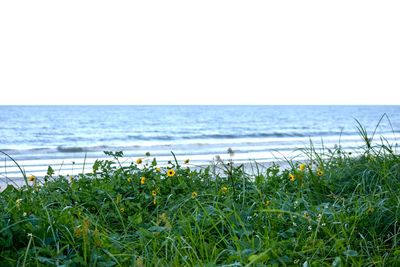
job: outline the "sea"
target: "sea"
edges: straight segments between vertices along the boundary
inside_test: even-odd
[[[59,174],[69,174],[74,175],[90,169],[96,159],[110,159],[103,151],[124,151],[123,164],[129,164],[140,157],[146,162],[156,158],[160,166],[164,166],[173,159],[172,152],[176,155],[178,161],[190,160],[189,166],[202,166],[214,162],[217,156],[226,161],[230,159],[237,163],[257,162],[261,164],[284,161],[288,159],[303,160],[305,156],[301,149],[310,147],[311,142],[316,149],[334,149],[340,147],[346,151],[357,151],[364,144],[357,129],[357,121],[366,129],[371,138],[374,133],[374,140],[379,143],[382,137],[397,148],[400,135],[400,106],[93,106],[0,106],[0,151],[5,152],[0,154],[0,181],[16,181],[22,178],[21,172],[13,160],[17,162],[27,175],[44,176],[49,165]],[[145,153],[151,153],[148,158]],[[229,149],[234,152],[228,154]]]

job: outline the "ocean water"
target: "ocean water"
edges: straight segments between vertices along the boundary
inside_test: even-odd
[[[400,106],[0,106],[0,150],[10,155],[23,167],[27,174],[44,175],[49,164],[60,174],[80,173],[85,156],[88,167],[97,159],[105,158],[103,151],[124,151],[126,164],[150,152],[152,157],[156,157],[161,165],[172,159],[171,150],[175,153],[179,160],[190,159],[192,165],[201,165],[212,161],[216,155],[228,158],[227,149],[231,148],[235,152],[233,159],[237,162],[246,162],[250,161],[265,162],[278,161],[285,157],[301,159],[301,154],[295,149],[307,147],[311,139],[316,147],[322,146],[333,147],[339,144],[345,149],[357,149],[362,143],[357,131],[355,119],[357,119],[372,133],[383,114],[387,114],[390,121],[385,117],[377,130],[376,137],[382,136],[395,145],[400,135]],[[5,156],[1,154],[0,179],[21,177],[14,163]]]

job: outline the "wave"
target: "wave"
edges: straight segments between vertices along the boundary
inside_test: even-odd
[[[58,152],[67,153],[84,152],[85,150],[85,148],[81,147],[66,147],[58,146],[57,149]]]
[[[298,137],[314,137],[337,136],[350,136],[352,135],[357,136],[360,134],[357,132],[351,132],[329,131],[300,132],[300,131],[285,131],[287,132],[255,133],[223,133],[201,134],[194,134],[192,133],[176,135],[177,136],[167,135],[129,135],[122,137],[121,136],[104,138],[98,140],[102,142],[119,141],[172,141],[177,140],[208,139],[230,139],[253,138],[265,138]],[[388,132],[376,133],[379,134],[384,134],[389,135],[395,133],[400,133],[400,131],[395,131],[393,132]]]
[[[326,143],[339,143],[357,142],[361,142],[361,138],[356,134],[347,133],[341,134],[343,138],[339,139],[339,134],[334,132],[319,132],[312,136],[299,133],[298,134],[290,133],[273,133],[243,134],[239,135],[231,134],[218,134],[198,135],[198,138],[194,137],[171,140],[167,140],[163,139],[159,140],[155,139],[144,140],[139,142],[132,142],[132,140],[122,139],[118,141],[114,139],[109,139],[115,142],[110,141],[108,145],[98,144],[85,144],[73,146],[67,146],[61,145],[54,147],[42,147],[36,148],[32,147],[20,148],[12,148],[0,149],[12,155],[20,155],[61,153],[77,153],[111,151],[157,150],[163,150],[180,149],[198,151],[206,148],[221,147],[260,146],[267,146],[287,144],[293,146],[303,145],[309,141],[309,138],[319,138],[314,140],[316,143],[322,140]],[[387,138],[389,142],[397,142],[399,135]],[[378,135],[376,135],[375,141],[379,141]]]

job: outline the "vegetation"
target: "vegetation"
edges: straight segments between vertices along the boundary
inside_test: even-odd
[[[149,154],[128,166],[120,165],[123,152],[106,152],[111,160],[96,161],[91,172],[74,176],[55,176],[50,166],[47,175],[42,183],[34,177],[25,177],[27,185],[17,189],[10,185],[0,195],[0,266],[9,266],[195,266],[398,266],[400,259],[399,219],[400,215],[400,158],[393,147],[382,141],[381,145],[374,145],[364,132],[363,136],[368,140],[362,153],[355,156],[341,149],[315,151],[312,145],[302,151],[309,159],[302,162],[290,161],[286,168],[274,164],[263,170],[255,162],[254,171],[232,162],[219,160],[213,165],[203,168],[189,168],[190,163],[173,160],[167,167],[158,168],[156,159],[152,159]]]

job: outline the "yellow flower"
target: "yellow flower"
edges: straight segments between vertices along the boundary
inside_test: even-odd
[[[293,182],[295,181],[295,176],[291,173],[290,172],[289,177],[290,181]]]
[[[34,175],[30,175],[28,178],[28,181],[32,182],[35,181],[36,177]]]
[[[128,183],[131,183],[132,182],[132,178],[130,176],[127,180]]]
[[[167,172],[167,176],[171,177],[175,175],[175,171],[173,169],[169,169]]]
[[[161,172],[161,168],[157,167],[155,168],[156,172]]]
[[[157,193],[156,190],[153,190],[151,194],[152,194],[153,197],[156,197]]]
[[[306,167],[307,166],[303,163],[302,165],[301,163],[299,167],[300,171],[304,171]]]
[[[142,163],[142,159],[140,158],[139,157],[136,161],[136,164],[141,164]]]
[[[125,210],[122,206],[120,209],[121,214],[122,213],[126,212],[125,211]]]
[[[320,177],[325,173],[320,169],[317,170],[317,175]]]
[[[145,179],[145,177],[141,177],[140,182],[142,185],[145,184],[146,177]]]
[[[222,193],[224,193],[224,194],[228,192],[228,188],[225,186],[223,187],[222,187],[221,191],[222,189]]]
[[[190,160],[189,159],[185,159],[187,160],[184,160],[184,164],[188,164]]]
[[[195,191],[191,193],[191,196],[193,199],[197,197],[198,193],[197,195],[197,191],[196,193]]]

